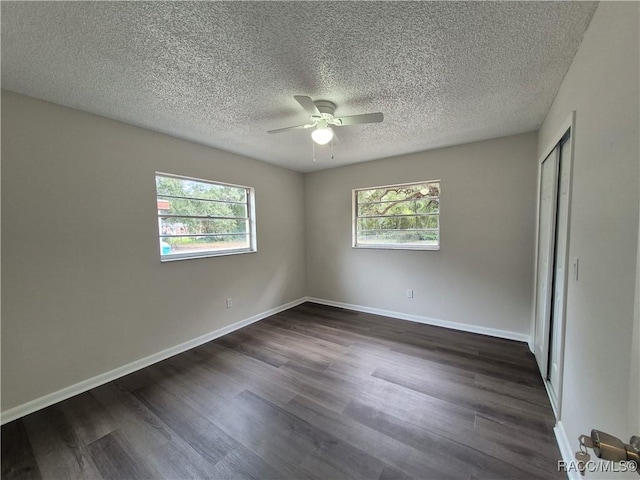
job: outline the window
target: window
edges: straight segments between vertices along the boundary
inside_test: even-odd
[[[353,246],[359,248],[414,249],[429,250],[439,250],[440,243],[439,226],[440,200],[440,180],[416,183],[384,186],[353,190]]]
[[[253,188],[213,182],[161,173],[156,173],[156,189],[161,260],[165,261],[252,252],[256,251],[254,201]]]

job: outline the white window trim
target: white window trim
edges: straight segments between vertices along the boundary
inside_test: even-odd
[[[440,232],[441,196],[438,197],[439,201],[438,216],[438,245],[414,245],[392,244],[358,244],[357,239],[357,223],[358,219],[357,210],[357,193],[360,191],[371,190],[384,188],[409,186],[421,184],[436,183],[440,184],[443,182],[439,179],[384,185],[357,188],[352,190],[352,248],[363,249],[405,250],[436,251],[440,251],[441,243]]]
[[[158,243],[158,252],[162,263],[185,260],[245,254],[257,252],[256,218],[255,211],[255,189],[252,187],[186,176],[156,171],[154,177],[159,176],[216,185],[245,189],[247,192],[247,214],[249,221],[249,234],[250,246],[247,248],[227,250],[198,252],[162,255],[161,246],[161,235],[159,227],[157,233]],[[157,200],[157,187],[154,187]]]

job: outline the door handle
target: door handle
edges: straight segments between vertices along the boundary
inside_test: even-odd
[[[606,460],[614,462],[634,462],[634,470],[640,474],[637,467],[640,466],[640,436],[632,436],[628,444],[626,444],[616,436],[594,429],[592,429],[590,436],[584,435],[580,435],[579,439],[581,450],[576,455],[576,459],[581,454],[583,458],[588,458],[587,449],[591,448],[597,457]],[[584,468],[580,471],[584,476]]]

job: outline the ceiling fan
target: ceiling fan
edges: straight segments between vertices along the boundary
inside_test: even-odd
[[[383,121],[383,114],[379,112],[373,113],[339,117],[334,116],[336,105],[332,102],[325,100],[319,100],[313,101],[310,97],[306,96],[297,95],[293,97],[306,111],[310,116],[310,123],[301,125],[271,130],[267,132],[273,134],[293,130],[314,128],[311,135],[314,142],[321,145],[325,145],[333,139],[334,134],[332,126],[338,127],[352,125],[372,123],[378,123]]]

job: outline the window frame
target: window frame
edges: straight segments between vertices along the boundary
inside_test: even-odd
[[[159,213],[157,209],[157,244],[161,262],[168,262],[201,258],[205,258],[244,254],[257,252],[256,218],[255,209],[255,190],[253,187],[187,176],[156,171],[154,176],[156,204],[159,197],[167,197],[158,193],[157,184],[157,177],[162,177],[207,184],[218,186],[244,189],[246,193],[246,202],[237,202],[241,204],[246,205],[247,217],[237,217],[246,219],[248,222],[249,247],[238,248],[219,250],[207,250],[200,252],[191,252],[172,254],[162,254],[162,242],[165,237],[162,233],[161,223],[160,219],[167,216]],[[205,219],[214,219],[218,217],[204,216],[196,216],[194,217]],[[197,197],[183,197],[181,198],[196,200],[207,200]],[[193,216],[183,215],[185,216],[176,215],[175,218],[194,218]]]
[[[439,179],[429,180],[367,187],[357,188],[352,190],[352,248],[363,249],[407,250],[439,251],[441,247],[441,230],[440,226],[441,208],[441,187],[442,181]],[[438,220],[437,225],[438,241],[437,245],[416,245],[392,243],[384,244],[385,243],[367,244],[358,243],[358,220],[362,218],[368,218],[358,216],[358,192],[389,188],[405,187],[424,184],[431,184],[437,183],[439,188],[438,203],[438,213],[433,215],[437,216]],[[397,215],[388,215],[389,218],[397,217]]]

